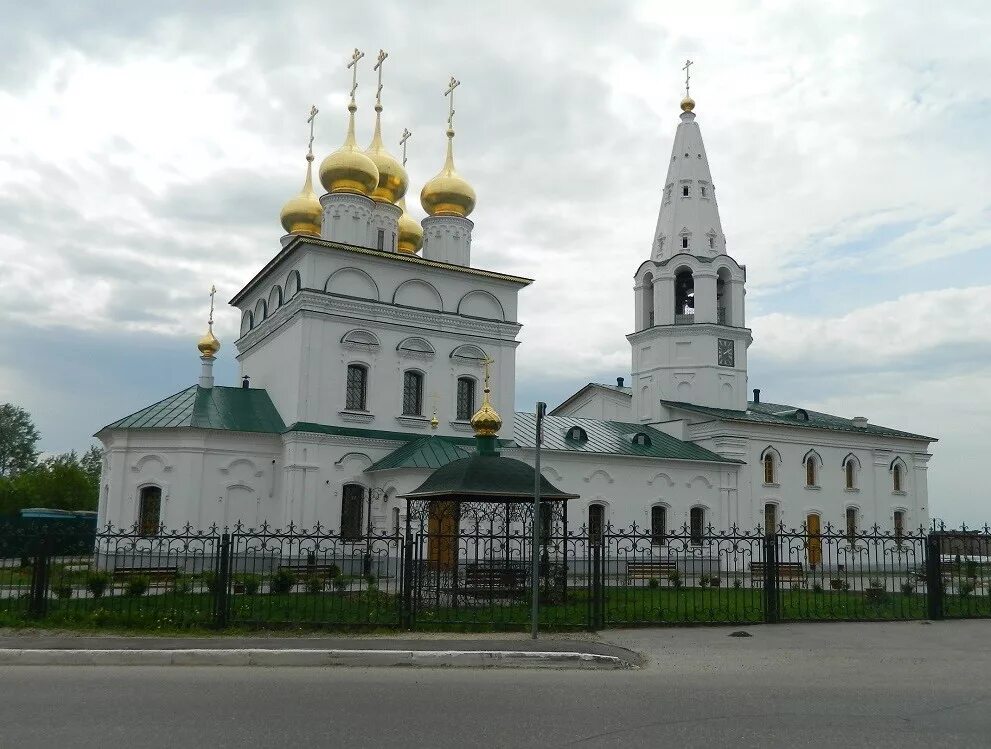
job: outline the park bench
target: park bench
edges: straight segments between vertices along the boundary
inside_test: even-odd
[[[626,564],[627,581],[658,579],[658,581],[668,578],[671,573],[677,572],[677,566],[675,562],[671,561],[631,561]]]
[[[476,596],[505,597],[517,594],[525,588],[527,576],[527,571],[523,566],[510,564],[487,564],[473,563],[466,566],[462,589],[463,593]]]
[[[805,570],[801,562],[780,562],[776,565],[777,571],[777,580],[780,582],[801,582],[805,580]],[[765,574],[765,562],[751,562],[750,567],[753,588],[763,585]]]
[[[179,571],[178,565],[163,565],[161,566],[119,566],[113,569],[113,577],[115,582],[119,580],[124,580],[138,576],[144,576],[148,578],[153,585],[165,585],[174,581]]]

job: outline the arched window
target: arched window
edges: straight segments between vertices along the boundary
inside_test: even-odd
[[[856,488],[856,467],[854,457],[848,457],[844,463],[845,489],[852,490]]]
[[[340,528],[340,535],[342,539],[358,539],[362,534],[362,523],[364,504],[364,487],[357,484],[345,484],[342,490],[342,502]]]
[[[601,546],[603,542],[604,512],[604,505],[600,504],[593,504],[589,506],[588,515],[588,521],[589,543],[595,546]]]
[[[346,410],[364,411],[367,410],[367,388],[368,370],[364,365],[358,364],[350,364],[347,368],[346,391],[346,402],[345,406]]]
[[[716,301],[717,309],[717,323],[727,325],[734,325],[732,306],[733,308],[732,279],[730,270],[725,266],[720,268],[717,274],[717,297]],[[709,235],[710,248],[714,248],[715,235]]]
[[[902,543],[904,533],[905,517],[905,510],[895,510],[893,514],[893,530],[896,543],[900,546]]]
[[[574,441],[580,443],[585,443],[588,439],[586,431],[580,426],[572,426],[567,431],[565,435],[566,440]]]
[[[458,420],[465,421],[470,420],[475,411],[476,381],[470,377],[459,377],[457,381],[457,407],[456,411]]]
[[[662,505],[655,505],[651,507],[651,543],[662,545],[666,542],[667,520],[667,508]]]
[[[764,484],[775,484],[776,474],[775,467],[776,469],[773,453],[770,451],[766,451],[762,459],[764,476]]]
[[[640,432],[635,434],[632,440],[632,444],[635,445],[648,447],[652,445],[651,437],[645,433]]]
[[[858,524],[858,512],[857,508],[851,506],[846,509],[845,521],[846,523],[846,536],[851,543],[856,537]]]
[[[403,415],[409,415],[422,416],[423,398],[423,374],[417,371],[412,370],[408,370],[404,373],[403,386]]]
[[[764,517],[765,533],[775,533],[778,528],[777,504],[773,503],[765,503],[764,510]]]
[[[685,324],[694,322],[694,306],[695,302],[694,285],[694,278],[691,269],[684,268],[678,271],[675,277],[675,301],[674,306],[675,324]],[[684,246],[687,247],[687,236],[683,236]]]
[[[161,501],[162,489],[157,486],[145,486],[140,490],[138,519],[139,535],[144,536],[154,536],[159,532],[161,521]]]
[[[902,468],[900,464],[896,462],[892,468],[892,483],[893,491],[897,492],[902,491]]]
[[[641,292],[642,296],[642,321],[643,328],[650,328],[655,325],[654,302],[655,289],[653,275],[649,273],[644,276]]]
[[[806,476],[805,482],[807,487],[817,487],[817,461],[814,454],[807,455],[805,460]]]
[[[703,540],[703,536],[705,524],[705,510],[701,507],[693,507],[690,511],[690,542],[694,545],[701,545]]]

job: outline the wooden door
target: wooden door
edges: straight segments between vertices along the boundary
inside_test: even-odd
[[[808,537],[807,542],[807,553],[808,563],[811,568],[815,568],[821,564],[822,548],[820,532],[820,516],[816,514],[808,515],[806,524]]]
[[[458,548],[458,530],[457,503],[450,501],[436,501],[431,502],[428,525],[428,561],[433,568],[447,571],[453,569],[456,564]]]

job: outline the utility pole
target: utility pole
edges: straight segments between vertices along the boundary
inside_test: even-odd
[[[531,620],[531,636],[534,640],[538,638],[539,586],[539,556],[540,534],[542,528],[540,513],[541,470],[540,466],[542,438],[542,424],[547,406],[545,402],[536,402],[534,485],[534,495],[532,533],[532,597]]]

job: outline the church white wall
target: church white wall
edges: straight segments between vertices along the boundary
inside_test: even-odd
[[[245,525],[252,526],[280,519],[283,514],[281,476],[282,447],[278,436],[191,429],[159,430],[120,430],[99,435],[106,451],[98,513],[98,523],[130,528],[139,521],[139,494],[144,486],[159,486],[162,493],[160,522],[172,530],[188,523],[197,529],[230,526],[239,520]]]
[[[608,420],[626,422],[631,422],[633,418],[629,394],[615,394],[599,388],[594,388],[582,399],[555,410],[555,415]]]

